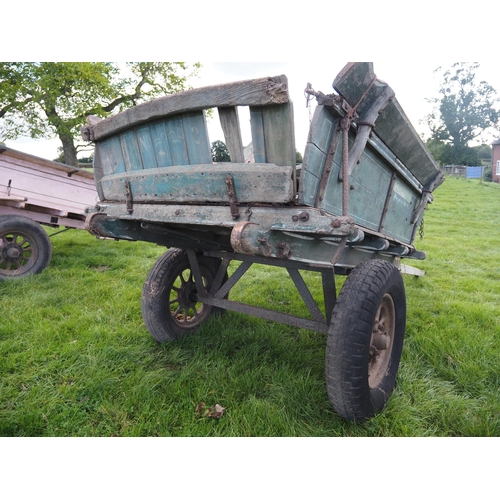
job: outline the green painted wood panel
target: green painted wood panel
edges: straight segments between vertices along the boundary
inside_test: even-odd
[[[142,170],[142,160],[140,152],[136,134],[134,130],[124,132],[124,133],[120,135],[120,140],[122,152],[126,170],[129,171]]]
[[[166,167],[173,165],[172,157],[165,127],[164,120],[160,121],[154,122],[149,125],[154,151],[157,168]]]
[[[303,161],[299,185],[299,203],[308,206],[314,207],[315,205],[320,179],[319,175],[324,166],[326,156],[324,152],[319,149],[315,144],[308,144],[306,150]]]
[[[311,206],[315,206],[321,177],[322,177],[329,145],[336,127],[337,121],[327,109],[323,106],[317,106],[315,112],[310,128],[302,165],[301,175],[301,179],[299,187],[299,203]]]
[[[165,126],[166,132],[172,158],[173,165],[189,165],[189,159],[185,137],[182,117],[180,116],[176,118],[165,120]]]
[[[185,141],[190,165],[211,163],[212,159],[209,139],[208,136],[204,113],[202,110],[198,112],[192,113],[182,115]]]
[[[115,136],[96,143],[96,148],[100,153],[104,175],[110,175],[118,173],[176,165],[185,165],[205,163],[211,162],[211,154],[205,119],[203,111],[168,118],[133,128]]]
[[[139,148],[142,166],[143,169],[156,168],[157,165],[154,147],[151,134],[151,126],[147,125],[145,126],[137,127],[136,133],[137,141]]]
[[[387,213],[382,230],[383,233],[401,240],[402,242],[410,243],[412,238],[415,224],[411,224],[411,216],[414,210],[419,205],[420,196],[412,189],[398,178],[394,185],[389,204]],[[416,225],[420,225],[420,221],[417,221]]]
[[[349,180],[349,211],[359,224],[373,230],[378,231],[382,217],[385,204],[391,182],[392,170],[381,162],[368,147],[365,149],[360,158],[360,163],[356,165]]]
[[[121,173],[126,171],[124,160],[121,150],[120,137],[116,136],[107,139],[97,144],[96,147],[99,151],[103,175],[109,175],[117,173]]]
[[[355,218],[358,224],[374,231],[378,231],[390,183],[392,172],[390,168],[382,163],[369,148],[366,148],[360,158],[360,163],[355,167],[349,180],[349,215]],[[342,142],[339,141],[337,147],[329,179],[321,207],[332,213],[340,215],[342,211],[342,184],[339,180],[342,158]],[[348,144],[352,144],[354,137],[350,135]]]

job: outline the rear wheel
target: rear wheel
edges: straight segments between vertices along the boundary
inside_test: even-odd
[[[149,274],[143,287],[141,302],[142,313],[145,324],[153,338],[160,342],[169,341],[194,331],[212,314],[221,310],[198,301],[197,291],[193,273],[190,267],[189,259],[185,251],[178,249],[170,249],[155,264]],[[219,259],[202,256],[198,258],[199,265],[205,290],[210,290],[216,275],[220,263]]]
[[[27,276],[31,274],[42,272],[49,264],[52,256],[52,246],[49,237],[40,224],[26,217],[14,215],[9,215],[0,217],[0,280],[11,278],[19,278]]]
[[[406,300],[403,280],[399,271],[391,263],[381,260],[371,260],[358,265],[350,274],[343,286],[334,309],[332,323],[329,331],[326,354],[326,376],[328,395],[335,410],[343,417],[350,420],[361,421],[374,415],[383,409],[394,387],[402,351],[406,320]]]

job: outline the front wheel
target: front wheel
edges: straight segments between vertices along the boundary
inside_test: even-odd
[[[19,278],[27,276],[31,274],[42,272],[49,264],[52,256],[52,246],[49,237],[44,229],[36,222],[24,216],[10,215],[0,217],[0,280],[4,280],[10,278]]]
[[[187,253],[179,249],[171,249],[158,259],[151,270],[144,284],[141,299],[141,304],[143,319],[150,334],[159,342],[169,341],[196,330],[209,315],[220,311],[219,309],[202,303],[198,301],[196,286]],[[201,256],[198,260],[204,288],[210,290],[220,264],[220,259]]]
[[[360,264],[352,271],[343,286],[334,309],[332,321],[328,336],[326,355],[326,376],[328,395],[335,410],[343,417],[349,420],[361,421],[371,417],[383,409],[394,387],[402,351],[406,321],[406,302],[403,278],[397,268],[387,261],[379,260],[370,260]]]

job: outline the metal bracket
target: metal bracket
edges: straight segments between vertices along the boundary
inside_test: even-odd
[[[133,199],[131,190],[130,181],[126,179],[125,184],[126,204],[128,214],[133,212]]]
[[[240,216],[239,211],[237,205],[237,200],[236,193],[233,176],[229,173],[226,175],[225,182],[228,195],[231,213],[233,219],[238,219]]]

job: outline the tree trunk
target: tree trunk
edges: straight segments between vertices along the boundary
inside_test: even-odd
[[[58,134],[63,146],[64,163],[71,166],[78,167],[77,151],[72,137],[68,135]]]

